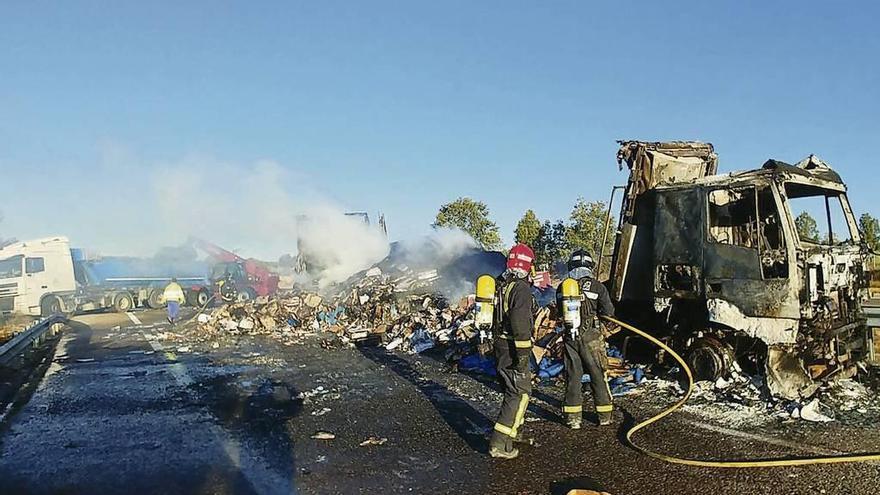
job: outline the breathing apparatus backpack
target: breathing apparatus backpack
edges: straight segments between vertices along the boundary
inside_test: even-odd
[[[581,328],[594,328],[598,324],[593,305],[587,299],[594,299],[599,296],[590,290],[592,283],[591,279],[585,278],[578,280],[567,278],[560,284],[561,300],[559,310],[565,327],[573,339],[578,338]]]

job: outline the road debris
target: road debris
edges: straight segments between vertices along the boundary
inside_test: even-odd
[[[381,438],[372,436],[364,440],[358,445],[362,447],[367,446],[377,446],[382,445],[386,443],[388,439],[383,437]]]
[[[316,431],[311,437],[312,439],[325,440],[332,440],[336,438],[336,436],[334,433],[327,431]]]

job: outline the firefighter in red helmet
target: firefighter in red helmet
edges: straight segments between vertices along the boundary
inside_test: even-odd
[[[500,277],[497,284],[498,291],[496,311],[498,324],[495,325],[494,352],[497,362],[498,379],[502,387],[503,399],[498,416],[489,443],[489,454],[493,457],[511,459],[518,455],[518,449],[514,448],[513,441],[517,438],[524,421],[524,417],[531,393],[531,379],[529,371],[529,361],[532,344],[531,340],[534,323],[534,298],[529,277],[535,255],[531,248],[523,244],[517,244],[510,250],[507,261],[507,269]]]

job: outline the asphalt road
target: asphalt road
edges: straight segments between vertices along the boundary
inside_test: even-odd
[[[817,494],[874,494],[880,492],[880,466],[872,464],[729,471],[675,466],[645,457],[621,443],[623,412],[615,427],[570,431],[558,424],[559,387],[539,387],[527,417],[528,432],[537,445],[523,445],[521,458],[508,462],[486,457],[486,437],[499,402],[493,384],[477,376],[445,372],[441,358],[404,356],[375,348],[322,349],[317,340],[290,346],[245,337],[232,346],[169,343],[161,311],[77,316],[51,351],[52,358],[0,425],[0,493],[128,494],[423,493],[564,493],[574,487],[601,489],[616,494]],[[761,458],[855,450],[880,450],[880,432],[876,425],[805,423],[776,428],[737,430],[684,413],[668,419],[642,436],[644,444],[661,451],[700,458]],[[662,405],[644,393],[619,400],[620,410],[642,419]],[[319,430],[334,434],[334,439],[312,439]]]

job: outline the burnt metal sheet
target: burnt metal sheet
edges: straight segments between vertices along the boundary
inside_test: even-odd
[[[702,189],[697,188],[688,190],[657,192],[654,224],[655,228],[654,239],[654,264],[686,264],[696,266],[700,266],[702,262],[702,240],[704,236],[703,201]]]

